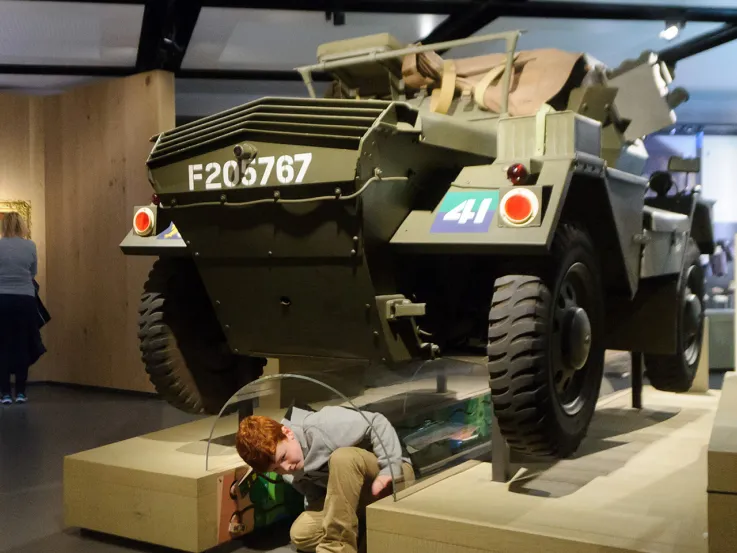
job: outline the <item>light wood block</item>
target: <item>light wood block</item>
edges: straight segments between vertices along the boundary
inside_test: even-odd
[[[737,494],[737,373],[726,373],[723,385],[719,406],[709,440],[708,457],[708,468],[709,472],[708,491],[713,492]]]
[[[725,377],[720,401],[709,443],[708,458],[708,492],[709,548],[709,553],[733,553],[737,548],[737,476],[737,373],[728,373]]]
[[[527,465],[511,484],[492,483],[490,463],[469,463],[467,469],[427,486],[412,488],[398,495],[397,503],[387,497],[367,509],[368,553],[424,553],[435,552],[470,553],[630,553],[707,553],[707,445],[720,394],[715,391],[701,395],[663,393],[646,386],[643,395],[645,410],[631,410],[629,390],[600,400],[588,437],[575,457],[552,464]]]
[[[68,456],[64,459],[64,518],[66,526],[83,528],[194,553],[204,551],[218,545],[218,513],[217,478],[243,464],[233,448],[214,444],[210,450],[210,470],[204,470],[207,440],[214,417],[207,417],[194,422]],[[237,415],[231,415],[218,422],[214,437],[221,437],[233,433],[237,427]]]
[[[737,515],[737,495],[730,494],[708,493],[709,546],[709,553],[733,553],[737,547],[737,523],[735,522]]]

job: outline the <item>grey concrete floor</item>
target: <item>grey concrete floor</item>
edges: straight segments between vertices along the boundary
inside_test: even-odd
[[[74,529],[64,529],[62,482],[64,456],[194,420],[196,417],[182,413],[153,397],[86,389],[76,389],[38,384],[29,386],[29,403],[25,405],[0,406],[0,553],[112,553],[137,552],[170,553],[169,549]],[[216,553],[262,551],[283,553],[295,551],[288,545],[288,525],[270,528],[261,533],[222,549]]]
[[[196,418],[175,410],[159,399],[113,392],[33,384],[29,389],[30,402],[24,405],[0,406],[0,553],[118,553],[131,552],[174,553],[169,549],[74,529],[64,529],[63,520],[62,475],[64,456],[194,420]],[[295,551],[288,543],[288,523],[270,528],[212,553],[255,552],[285,553]],[[721,389],[723,373],[711,373],[710,380],[711,389]],[[630,378],[614,378],[609,385],[616,389],[627,388]]]

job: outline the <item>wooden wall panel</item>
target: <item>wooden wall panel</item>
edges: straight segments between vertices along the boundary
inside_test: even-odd
[[[148,139],[153,135],[174,126],[174,85],[171,73],[152,72],[121,79],[113,79],[78,88],[59,96],[44,100],[46,161],[47,285],[48,306],[53,318],[47,333],[48,366],[43,379],[52,381],[142,391],[153,391],[140,361],[136,331],[138,299],[152,259],[123,255],[118,246],[131,226],[133,205],[149,202],[152,191],[147,179],[145,161],[151,149]]]
[[[47,299],[46,280],[46,258],[45,189],[44,135],[43,99],[4,93],[0,95],[0,201],[24,201],[29,203],[31,207],[30,222],[32,237],[37,246],[39,264],[37,279],[40,284],[43,298]],[[43,358],[33,367],[32,378],[45,373],[48,359]]]

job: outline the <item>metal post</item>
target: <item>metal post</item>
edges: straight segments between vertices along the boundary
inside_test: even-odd
[[[631,352],[632,372],[632,407],[635,409],[642,409],[643,370],[643,355],[639,352]]]
[[[243,401],[239,403],[238,408],[238,416],[239,424],[245,418],[249,416],[253,415],[253,411],[254,409],[253,404],[253,400],[246,400],[248,401]]]
[[[445,369],[441,369],[436,376],[436,392],[441,394],[447,392],[447,376],[445,372]]]
[[[502,103],[501,107],[502,115],[508,115],[509,97],[513,69],[514,67],[514,56],[520,34],[513,34],[506,39],[506,61],[502,84]]]
[[[492,478],[493,482],[506,483],[512,478],[510,462],[510,450],[502,434],[496,417],[492,415],[492,430],[491,434],[492,444]]]

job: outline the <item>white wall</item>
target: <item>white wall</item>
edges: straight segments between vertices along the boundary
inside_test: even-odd
[[[732,223],[737,222],[737,136],[704,136],[702,159],[702,174],[703,196],[707,199],[717,200],[713,210],[713,223]]]

